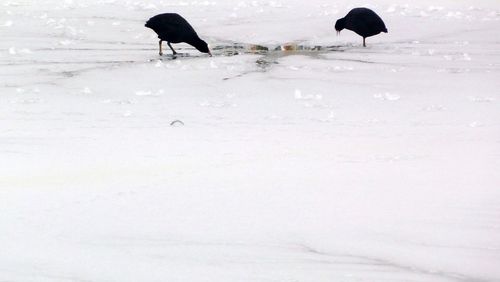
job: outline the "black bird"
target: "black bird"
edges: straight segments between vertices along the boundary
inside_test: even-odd
[[[145,26],[152,29],[158,34],[159,42],[159,55],[163,55],[162,48],[162,42],[166,40],[168,45],[173,52],[173,56],[177,54],[177,53],[170,44],[184,42],[193,46],[201,52],[208,53],[211,57],[211,53],[206,42],[199,38],[199,37],[191,25],[181,16],[175,13],[165,13],[154,16],[146,22]]]
[[[376,35],[382,32],[388,32],[386,27],[382,19],[373,11],[367,8],[354,8],[343,18],[336,21],[335,28],[338,35],[343,28],[353,31],[363,37],[363,46],[366,47],[365,38]]]

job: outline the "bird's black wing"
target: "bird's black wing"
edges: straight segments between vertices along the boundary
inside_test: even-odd
[[[379,33],[385,29],[385,25],[380,17],[376,13],[371,10],[364,8],[357,8],[350,11],[346,17],[346,28],[351,30],[364,37],[368,37]]]
[[[164,14],[161,14],[153,17],[147,21],[146,26],[154,30],[158,34],[160,38],[173,42],[183,41],[185,38],[190,37],[197,34],[196,33],[190,24],[181,16],[177,14],[173,13],[168,13]]]

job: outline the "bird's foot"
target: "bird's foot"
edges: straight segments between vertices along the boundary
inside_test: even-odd
[[[163,56],[163,53],[161,52],[158,53],[160,54],[158,55]]]

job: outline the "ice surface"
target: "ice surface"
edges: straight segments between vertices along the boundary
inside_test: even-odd
[[[497,0],[423,1],[384,0],[376,1],[229,1],[121,1],[117,0],[59,1],[3,0],[0,9],[0,281],[446,281],[500,281],[500,105],[500,37],[500,4]],[[185,16],[213,49],[215,57],[209,57],[184,44],[177,45],[181,57],[158,56],[156,34],[143,26],[146,19],[160,12],[178,12]],[[345,30],[337,38],[332,24],[354,7],[367,5],[381,15],[390,32],[369,38],[365,49],[359,36]]]

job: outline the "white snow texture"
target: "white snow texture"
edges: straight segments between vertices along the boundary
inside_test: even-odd
[[[130,1],[108,0],[0,0],[0,282],[56,282],[65,281],[120,282],[207,281],[216,282],[257,281],[268,282],[395,281],[500,281],[500,2],[496,0],[349,1],[345,0],[216,0]],[[181,55],[174,59],[167,47],[159,57],[157,35],[143,25],[153,15],[174,11],[184,16],[213,49],[213,58],[184,43],[173,45]],[[368,38],[364,49],[361,37],[346,29],[337,37],[333,23],[358,6],[370,7],[383,18],[390,32]]]

